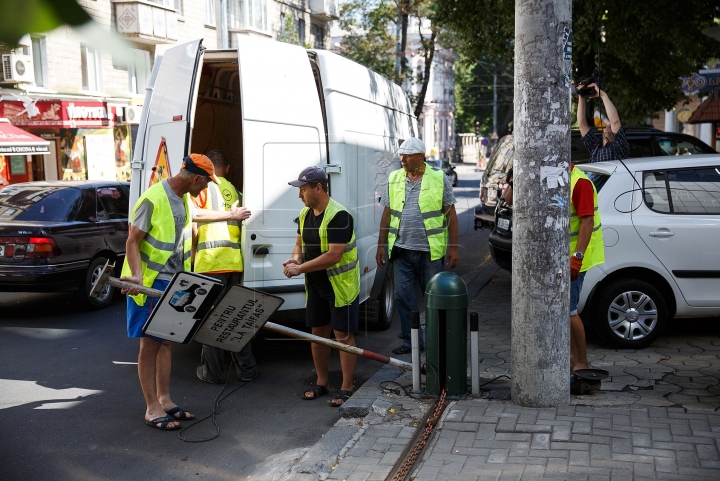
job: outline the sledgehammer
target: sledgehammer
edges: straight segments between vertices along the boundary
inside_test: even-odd
[[[321,337],[293,329],[271,322],[266,322],[262,327],[268,330],[291,337],[312,342],[359,356],[403,369],[407,371],[412,371],[412,364],[403,361],[370,351],[356,347],[347,345]],[[104,267],[100,275],[93,286],[90,292],[90,297],[97,297],[102,288],[107,285],[123,289],[138,288],[141,293],[150,297],[159,298],[163,295],[163,291],[120,280],[111,276],[115,264],[108,261]]]

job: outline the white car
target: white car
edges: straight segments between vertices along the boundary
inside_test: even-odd
[[[605,249],[605,263],[589,270],[586,275],[578,307],[584,320],[591,322],[609,343],[622,348],[640,348],[649,345],[661,334],[669,319],[720,316],[720,155],[693,155],[689,156],[642,158],[617,161],[578,165],[594,182],[599,192],[598,198]]]

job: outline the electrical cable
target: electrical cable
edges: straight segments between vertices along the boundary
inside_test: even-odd
[[[436,396],[424,395],[416,395],[412,393],[412,385],[403,385],[396,381],[392,380],[393,381],[384,381],[379,383],[379,387],[384,391],[397,395],[405,394],[405,395],[414,399],[424,399]],[[502,378],[512,379],[509,375],[504,374],[496,377],[478,386],[481,388],[486,385],[494,382]],[[434,373],[435,371],[433,366],[426,363],[423,365],[427,368],[432,368]],[[399,388],[392,388],[386,387],[391,384],[395,384]],[[432,387],[437,387],[438,378],[435,375],[436,384]]]
[[[234,356],[232,356],[232,360],[230,370],[227,375],[226,380],[222,388],[215,398],[214,407],[212,413],[196,421],[195,423],[180,430],[177,435],[181,441],[189,443],[199,443],[208,442],[220,436],[220,428],[214,416],[217,414],[221,402],[236,391],[245,385],[248,382],[243,382],[238,386],[220,398],[228,385],[230,378],[230,374],[236,366]],[[183,433],[188,430],[199,425],[207,419],[211,419],[216,429],[216,434],[209,438],[197,440],[190,440],[182,436]]]

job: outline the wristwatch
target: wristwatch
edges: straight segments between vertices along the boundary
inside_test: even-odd
[[[583,260],[584,258],[584,254],[580,252],[575,252],[572,256],[577,259],[579,260]]]

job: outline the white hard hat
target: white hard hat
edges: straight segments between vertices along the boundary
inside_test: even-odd
[[[396,153],[399,154],[404,154],[408,155],[421,153],[424,154],[426,153],[426,149],[425,145],[419,138],[411,137],[403,142],[398,149]]]

